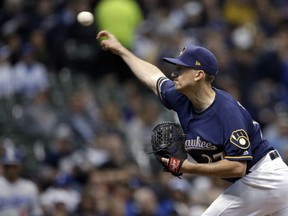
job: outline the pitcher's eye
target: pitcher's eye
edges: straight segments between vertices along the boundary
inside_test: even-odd
[[[177,66],[176,69],[176,74],[179,75],[185,71],[189,69],[190,68],[186,67]]]

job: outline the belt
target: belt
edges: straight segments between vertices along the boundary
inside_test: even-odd
[[[270,152],[269,155],[272,161],[273,160],[277,158],[281,156],[279,155],[278,151],[275,150],[275,151]]]
[[[272,161],[275,160],[275,159],[280,157],[280,155],[277,150],[273,150],[269,152],[264,156],[264,157],[251,167],[248,171],[248,173],[250,173],[255,170],[262,166],[264,164],[268,162],[268,161]]]

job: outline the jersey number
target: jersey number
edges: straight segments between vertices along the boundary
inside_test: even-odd
[[[207,159],[208,160],[207,162],[209,163],[217,161],[224,159],[224,153],[222,152],[215,154],[211,157],[205,154],[202,154],[202,157]]]

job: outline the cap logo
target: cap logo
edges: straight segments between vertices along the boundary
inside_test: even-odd
[[[179,55],[179,56],[183,54],[185,52],[186,48],[185,46],[181,51]]]
[[[197,66],[201,66],[201,63],[198,61],[196,61],[195,64]]]

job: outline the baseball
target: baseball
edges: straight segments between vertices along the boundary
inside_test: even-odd
[[[84,26],[88,26],[92,24],[94,20],[94,17],[92,13],[87,11],[83,11],[81,12],[77,15],[77,19],[80,24]]]

